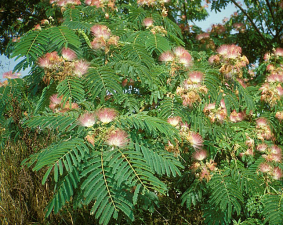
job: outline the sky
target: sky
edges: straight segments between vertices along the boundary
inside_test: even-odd
[[[203,29],[203,31],[205,31],[213,24],[222,23],[222,21],[225,17],[229,18],[236,10],[235,6],[233,4],[229,4],[225,9],[220,12],[216,13],[213,11],[212,13],[208,8],[209,16],[205,21],[199,21],[195,22],[195,24]],[[0,55],[0,81],[3,81],[2,75],[3,73],[8,71],[13,70],[15,65],[22,60],[22,58],[18,59],[15,63],[14,59],[9,59],[5,56],[4,55]],[[26,75],[28,75],[29,71],[27,68],[25,71],[20,71],[22,77]],[[242,1],[243,0],[239,1],[242,2]]]

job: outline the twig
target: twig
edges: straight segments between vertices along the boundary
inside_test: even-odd
[[[271,45],[266,41],[266,39],[265,38],[257,27],[253,21],[253,20],[250,16],[235,0],[231,0],[244,14],[245,15],[246,15],[249,20],[256,31],[261,37],[266,45],[269,46]]]

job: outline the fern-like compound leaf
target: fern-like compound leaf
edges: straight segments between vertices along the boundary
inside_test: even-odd
[[[283,194],[281,193],[277,193],[279,194],[268,194],[264,196],[262,201],[264,205],[263,215],[264,213],[265,217],[266,215],[264,223],[266,224],[270,224],[279,225],[283,223]]]

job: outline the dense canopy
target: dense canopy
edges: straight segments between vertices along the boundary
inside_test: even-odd
[[[223,1],[142,0],[134,1],[96,0],[52,0],[22,4],[21,0],[17,9],[9,6],[9,1],[1,6],[2,52],[14,59],[23,58],[14,69],[3,74],[4,82],[0,83],[0,144],[1,148],[0,205],[0,220],[2,224],[26,224],[30,223],[53,224],[265,224],[283,224],[282,182],[283,172],[282,158],[283,138],[282,122],[283,118],[283,39],[282,33],[283,1]],[[207,19],[207,7],[220,12],[229,3],[233,3],[238,10],[220,24],[213,24],[207,32],[194,25],[194,21]],[[22,78],[18,71],[31,67],[30,74]]]

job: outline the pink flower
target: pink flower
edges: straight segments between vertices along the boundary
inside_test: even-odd
[[[281,162],[282,157],[281,153],[279,154],[271,154],[271,160],[275,162]]]
[[[209,104],[206,106],[205,106],[203,111],[206,112],[206,111],[210,111],[215,109],[216,105],[215,103],[211,103]]]
[[[207,33],[200,33],[202,34],[198,34],[196,37],[197,40],[199,41],[203,39],[207,39],[211,36]]]
[[[244,112],[239,112],[238,115],[237,121],[239,122],[244,120],[246,116],[246,113]]]
[[[111,32],[107,26],[103,25],[95,25],[91,27],[91,32],[92,30],[93,35],[99,38],[102,37],[106,40],[110,38]]]
[[[58,55],[56,51],[52,51],[54,52],[50,52],[46,53],[45,57],[49,60],[52,61],[58,61],[60,57]]]
[[[108,135],[106,142],[108,145],[112,146],[121,147],[119,148],[125,147],[128,143],[129,142],[128,135],[125,131],[118,129],[117,129],[113,131]]]
[[[276,56],[280,56],[283,57],[283,49],[281,48],[276,48],[274,52],[274,53]]]
[[[268,126],[268,122],[266,118],[260,117],[262,118],[258,118],[256,121],[257,127],[256,125],[257,128],[264,127]]]
[[[242,23],[234,23],[233,26],[237,31],[244,32],[245,30],[246,29],[244,24]]]
[[[272,168],[269,164],[265,163],[261,163],[259,166],[259,168],[262,173],[266,173],[270,171],[271,171]]]
[[[269,60],[271,56],[270,53],[265,53],[264,58],[265,61],[268,61]]]
[[[174,49],[174,53],[177,58],[178,58],[178,62],[182,64],[187,67],[188,66],[190,66],[192,61],[192,58],[188,51],[182,47],[179,46]]]
[[[263,143],[264,144],[259,144],[257,147],[257,149],[258,151],[263,152],[267,149],[267,145]]]
[[[36,24],[34,27],[34,30],[41,30],[41,28],[40,24]]]
[[[199,179],[202,180],[205,178],[207,181],[208,182],[211,178],[211,176],[209,170],[205,167],[203,168],[202,168]]]
[[[12,79],[19,78],[20,74],[21,73],[14,73],[11,71],[7,71],[9,72],[4,72],[3,74],[3,78]]]
[[[85,0],[85,4],[93,6],[96,6],[98,8],[102,6],[102,2],[101,4],[100,0]]]
[[[224,44],[226,45],[221,45],[217,50],[217,52],[221,55],[227,55],[227,54],[229,50],[229,45],[228,45]]]
[[[166,51],[162,53],[159,58],[159,61],[165,62],[169,62],[174,60],[174,56],[172,52],[170,51]]]
[[[202,149],[203,150],[199,150],[193,153],[193,158],[199,161],[201,161],[205,159],[206,157],[207,159],[207,151]]]
[[[281,154],[281,148],[280,147],[276,145],[272,145],[271,148],[271,153],[276,154]]]
[[[50,99],[50,103],[49,108],[53,110],[58,106],[61,104],[62,98],[63,97],[58,98],[58,94],[55,94],[51,96]]]
[[[81,60],[79,62],[78,60],[75,64],[74,74],[78,76],[79,77],[80,77],[86,73],[87,73],[88,67],[89,67],[89,63],[85,62]]]
[[[220,104],[221,108],[225,109],[226,108],[224,99],[223,98],[220,102]]]
[[[187,54],[188,53],[186,49],[180,46],[178,47],[176,47],[173,52],[174,52],[174,54],[178,57],[182,56],[183,54]]]
[[[223,122],[225,119],[227,115],[226,109],[221,109],[223,110],[218,111],[215,115],[217,119],[221,122]]]
[[[272,175],[273,173],[273,179],[278,180],[282,177],[282,170],[278,167],[274,167],[273,171]]]
[[[99,120],[103,123],[108,123],[114,120],[117,115],[117,114],[116,110],[115,110],[111,108],[105,108],[98,110],[96,114]]]
[[[283,119],[283,111],[280,111],[276,112],[275,118],[276,118],[280,121],[282,121]]]
[[[231,113],[229,118],[231,122],[238,122],[237,117],[238,119],[238,114],[234,109],[232,113]]]
[[[189,75],[189,78],[193,83],[198,84],[196,83],[201,83],[203,77],[203,73],[198,71],[193,71],[195,72],[191,72]]]
[[[93,49],[102,49],[106,46],[106,42],[104,38],[102,37],[96,37],[96,39],[95,37],[91,43]]]
[[[266,68],[266,70],[271,71],[273,71],[275,69],[274,65],[270,64],[268,64]]]
[[[187,137],[188,142],[189,141],[193,148],[198,149],[202,148],[203,146],[203,140],[200,134],[192,132],[191,131]]]
[[[182,120],[181,121],[181,117],[177,117],[179,116],[175,117],[168,118],[167,122],[173,126],[176,127],[178,124],[179,126],[179,124]]]
[[[153,26],[153,19],[149,17],[147,19],[146,17],[143,21],[143,25],[147,27]]]
[[[246,155],[250,155],[253,156],[254,154],[253,149],[249,148],[248,148],[244,154]]]
[[[180,56],[179,57],[178,61],[179,63],[184,65],[186,67],[190,66],[192,63],[192,59],[191,55],[187,52],[188,53],[185,53]]]
[[[237,46],[233,44],[231,45],[221,45],[217,50],[217,51],[219,54],[224,56],[225,58],[229,58],[234,59],[239,56],[240,56],[242,51],[241,47]]]
[[[50,102],[57,105],[61,103],[62,99],[62,97],[58,98],[58,94],[55,94],[50,97]]]
[[[270,83],[278,82],[282,82],[282,76],[278,75],[280,74],[273,73],[267,77],[267,81]]]
[[[95,123],[95,117],[94,113],[86,113],[82,115],[81,115],[78,120],[81,125],[87,127],[92,127]]]
[[[237,113],[234,109],[232,113],[231,113],[229,118],[231,122],[239,122],[243,120],[244,120],[245,114],[246,113],[242,112]]]
[[[75,59],[77,57],[75,52],[72,50],[68,48],[63,48],[62,51],[62,57],[66,60],[71,61]]]
[[[49,24],[49,21],[46,19],[44,19],[39,22],[43,25]]]
[[[40,67],[45,68],[51,68],[51,64],[52,65],[50,61],[50,60],[45,57],[42,57],[38,59],[38,63]]]

